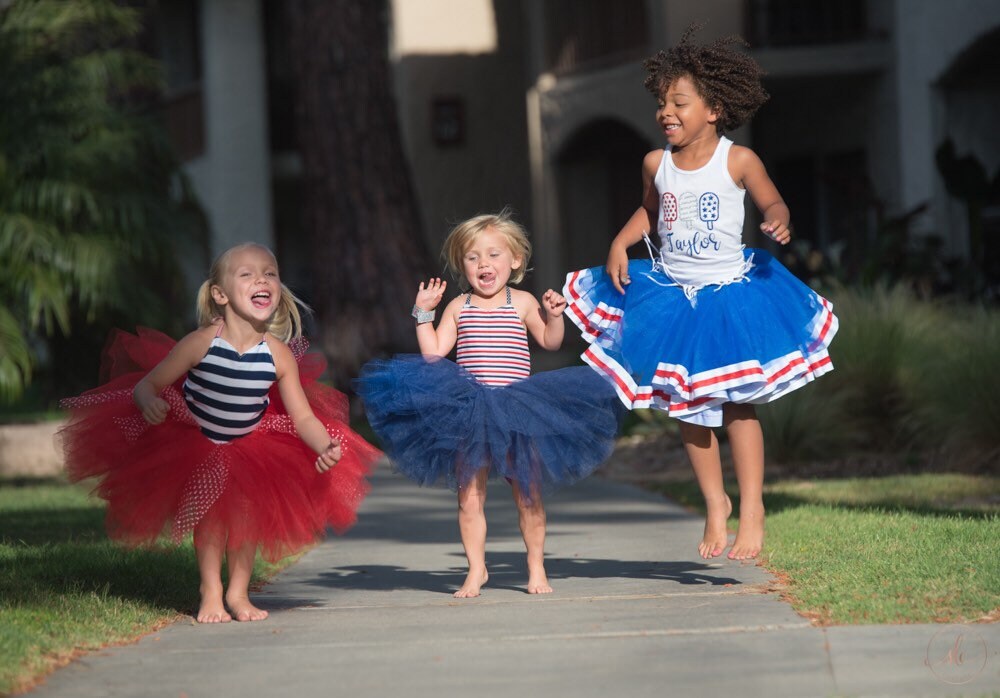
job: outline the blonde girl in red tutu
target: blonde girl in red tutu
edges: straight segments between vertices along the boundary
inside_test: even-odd
[[[342,531],[354,523],[356,510],[367,491],[366,477],[379,452],[348,428],[346,397],[315,382],[325,366],[322,359],[304,353],[297,299],[280,280],[276,258],[266,247],[248,242],[227,250],[216,260],[198,295],[199,328],[176,343],[159,333],[141,328],[137,335],[120,332],[112,338],[104,358],[112,380],[101,387],[63,402],[71,411],[70,424],[61,432],[70,480],[98,477],[96,493],[108,502],[107,525],[110,536],[133,545],[153,543],[166,531],[175,542],[193,531],[201,582],[199,623],[263,620],[269,614],[250,603],[248,588],[257,548],[274,561],[320,539],[328,525]],[[224,591],[221,575],[223,556],[228,564],[229,584]]]

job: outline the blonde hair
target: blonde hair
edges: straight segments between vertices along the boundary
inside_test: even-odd
[[[249,249],[258,249],[270,255],[277,265],[276,257],[270,249],[258,243],[248,242],[231,247],[218,256],[213,263],[208,277],[199,288],[196,305],[199,326],[204,327],[212,324],[216,319],[224,317],[223,308],[216,303],[211,292],[212,286],[222,286],[222,278],[228,270],[230,260],[235,253]],[[281,292],[275,311],[269,320],[267,330],[271,334],[285,343],[302,336],[302,324],[299,305],[308,311],[308,306],[298,299],[290,289],[281,283]]]
[[[441,254],[449,270],[459,282],[460,287],[466,290],[468,286],[464,273],[463,257],[478,236],[491,229],[503,236],[514,257],[522,260],[519,268],[512,270],[509,283],[516,284],[523,280],[528,270],[528,262],[531,256],[532,248],[527,232],[521,225],[512,219],[512,213],[507,207],[498,213],[478,215],[460,223],[453,228],[446,239]]]

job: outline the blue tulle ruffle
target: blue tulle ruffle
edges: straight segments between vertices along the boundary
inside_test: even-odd
[[[468,483],[482,467],[488,467],[490,478],[503,477],[517,483],[525,494],[544,492],[587,476],[612,453],[622,411],[614,390],[588,367],[581,366],[543,372],[501,388],[483,386],[469,373],[448,359],[429,359],[416,355],[402,355],[389,360],[373,360],[364,366],[354,387],[364,400],[369,422],[397,469],[421,485],[442,485],[454,490]]]
[[[590,346],[582,358],[613,385],[628,408],[649,407],[661,409],[685,421],[715,426],[722,423],[721,405],[727,402],[760,403],[771,401],[833,369],[827,350],[838,327],[830,302],[811,290],[764,250],[745,250],[753,265],[743,278],[721,285],[709,285],[688,294],[650,260],[634,260],[629,263],[630,282],[623,296],[614,288],[602,267],[570,273],[564,291],[569,303],[567,314],[578,326]]]

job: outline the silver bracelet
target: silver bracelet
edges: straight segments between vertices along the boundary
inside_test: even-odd
[[[410,315],[416,319],[416,324],[423,324],[433,322],[435,318],[436,312],[435,310],[425,311],[414,305]]]

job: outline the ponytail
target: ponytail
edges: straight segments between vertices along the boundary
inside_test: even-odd
[[[271,318],[268,329],[271,334],[286,344],[291,340],[302,338],[302,322],[299,308],[300,304],[306,311],[311,310],[282,282],[281,287],[281,294],[275,311]]]
[[[197,293],[196,306],[197,319],[199,327],[204,327],[213,323],[215,319],[222,317],[223,313],[212,297],[211,290],[213,283],[212,279],[208,279],[202,283]]]

